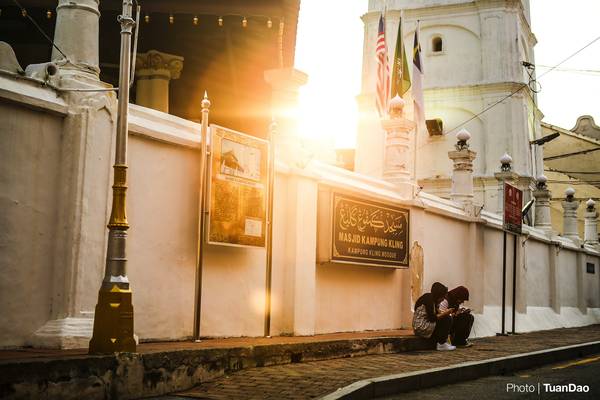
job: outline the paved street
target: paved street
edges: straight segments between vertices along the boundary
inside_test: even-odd
[[[467,361],[475,361],[592,341],[600,340],[600,325],[582,328],[564,329],[524,334],[507,337],[491,337],[476,340],[474,347],[450,352],[423,351],[360,357],[247,369],[223,377],[178,394],[179,400],[183,397],[209,399],[300,399],[317,398],[356,381],[379,376],[452,365]],[[160,397],[165,400],[174,397]]]
[[[389,397],[381,400],[426,400],[469,399],[478,400],[485,397],[493,399],[529,400],[536,399],[551,400],[566,399],[600,399],[600,355],[596,355],[540,368],[518,372],[514,375],[489,377],[467,382],[411,392]],[[576,393],[550,392],[550,385],[554,389],[556,385],[570,385],[589,385],[589,393]]]

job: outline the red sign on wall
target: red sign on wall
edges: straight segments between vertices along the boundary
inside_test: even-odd
[[[522,191],[505,182],[504,185],[504,189],[503,226],[505,230],[513,233],[520,234],[522,230],[522,209],[523,195]]]

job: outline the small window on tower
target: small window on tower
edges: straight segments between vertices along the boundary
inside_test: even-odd
[[[442,52],[443,50],[443,42],[441,37],[437,36],[432,39],[432,51],[435,52]]]

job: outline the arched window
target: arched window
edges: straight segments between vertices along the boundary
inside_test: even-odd
[[[443,42],[441,37],[439,36],[435,36],[437,37],[433,37],[432,42],[432,52],[442,52],[443,50]]]

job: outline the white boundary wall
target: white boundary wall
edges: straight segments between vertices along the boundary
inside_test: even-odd
[[[392,184],[314,161],[308,161],[299,166],[277,161],[275,183],[272,325],[272,334],[308,335],[331,332],[391,329],[411,326],[410,270],[316,263],[318,189],[329,188],[411,208],[410,242],[418,242],[424,249],[424,288],[439,280],[451,288],[462,283],[471,290],[470,306],[476,314],[474,333],[478,336],[492,335],[500,329],[502,223],[496,215],[484,212],[477,218],[468,217],[456,204],[422,192],[415,201],[402,200]],[[130,228],[128,272],[132,284],[136,334],[143,340],[171,340],[189,338],[192,334],[197,235],[200,125],[162,113],[131,105],[129,156],[130,186],[127,205]],[[0,159],[10,161],[0,163],[0,292],[1,320],[0,347],[21,346],[30,343],[34,332],[52,319],[56,276],[52,276],[60,259],[50,257],[58,245],[53,237],[61,178],[52,174],[65,155],[52,147],[70,133],[61,122],[67,112],[55,95],[46,106],[40,99],[52,97],[49,88],[36,93],[30,85],[0,82],[0,119],[11,122],[0,129]],[[547,238],[541,231],[526,227],[517,245],[517,332],[590,324],[600,322],[600,255],[596,250],[576,248],[571,241],[558,237]],[[265,250],[225,247],[208,245],[203,274],[201,335],[206,336],[261,336],[263,332],[265,269]],[[76,266],[78,273],[87,279],[61,295],[66,299],[77,298],[75,312],[89,316],[93,311],[103,270],[102,251]],[[86,345],[91,318],[74,321],[82,329],[70,346]],[[108,221],[108,207],[86,209],[82,218]],[[507,300],[511,304],[512,236],[508,241]],[[97,154],[104,162],[86,168],[110,169],[108,154]],[[109,184],[97,186],[98,197],[109,199]],[[595,274],[585,273],[587,262],[595,264]],[[511,311],[507,309],[507,329]]]

